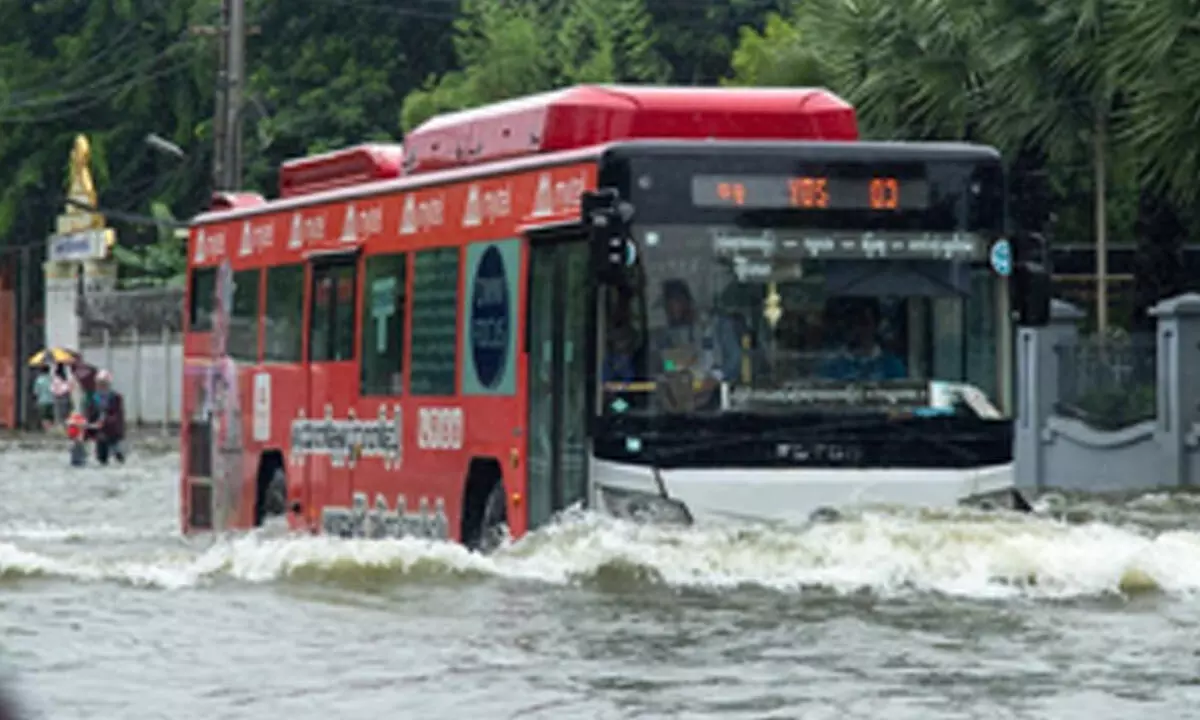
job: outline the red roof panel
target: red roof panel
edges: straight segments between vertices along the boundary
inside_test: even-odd
[[[403,169],[404,147],[398,144],[364,144],[322,154],[289,160],[283,163],[279,172],[280,196],[286,198],[379,180],[399,177]]]
[[[607,85],[581,85],[431,118],[406,137],[406,174],[416,174],[522,156],[593,146],[627,139],[858,140],[856,115],[852,106],[828,90],[809,88],[715,88]]]

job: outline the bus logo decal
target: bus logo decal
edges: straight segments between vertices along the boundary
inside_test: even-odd
[[[247,257],[253,253],[253,237],[250,222],[243,222],[242,236],[239,251],[239,257]]]
[[[479,188],[477,184],[472,184],[469,188],[462,221],[462,227],[477,227],[482,223],[481,202]]]
[[[415,197],[411,194],[406,197],[403,208],[401,225],[399,233],[402,235],[415,234],[418,228],[416,217],[416,208]]]
[[[544,218],[554,215],[554,199],[551,186],[551,178],[549,173],[542,173],[539,177],[535,198],[534,207],[531,216],[535,218]]]
[[[511,190],[508,185],[481,192],[479,184],[475,183],[469,186],[462,222],[464,228],[482,226],[485,222],[490,223],[510,216],[512,207]]]
[[[401,224],[399,234],[405,235],[415,234],[425,229],[439,227],[444,225],[444,202],[441,196],[434,196],[418,202],[415,195],[410,194],[406,197],[403,207]]]
[[[532,211],[530,217],[536,219],[544,219],[554,216],[578,211],[580,207],[580,199],[587,186],[586,178],[582,175],[576,175],[562,180],[554,181],[550,172],[543,172],[539,177]]]
[[[217,259],[225,253],[225,236],[223,231],[207,235],[203,229],[198,232],[193,263],[202,264]]]
[[[358,210],[353,202],[347,206],[342,231],[339,238],[342,243],[354,243],[382,233],[382,206],[377,205],[364,210]]]
[[[288,243],[288,249],[295,250],[302,248],[304,243],[303,241],[302,218],[299,212],[293,213],[291,228]]]
[[[403,452],[402,414],[400,405],[393,406],[391,416],[386,405],[381,405],[377,418],[359,420],[351,411],[345,419],[334,418],[331,406],[327,405],[323,418],[308,419],[303,411],[291,424],[291,455],[294,462],[302,461],[307,456],[327,456],[334,467],[354,467],[358,458],[378,458],[383,460],[385,469],[396,470],[402,466]]]
[[[357,241],[358,235],[357,231],[356,212],[354,204],[350,203],[347,207],[342,231],[340,237],[340,241],[346,243],[353,243]]]

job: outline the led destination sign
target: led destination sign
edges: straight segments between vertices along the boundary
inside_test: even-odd
[[[822,210],[858,210],[884,212],[929,209],[929,183],[921,177],[903,177],[892,174],[866,175],[837,175],[826,173],[812,173],[801,175],[696,175],[692,178],[692,203],[699,207],[759,209]]]

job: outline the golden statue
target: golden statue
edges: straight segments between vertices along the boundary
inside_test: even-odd
[[[90,144],[86,137],[80,133],[75,139],[69,162],[69,188],[68,197],[71,201],[91,207],[98,207],[98,197],[90,168],[91,158]],[[88,212],[85,208],[76,205],[68,204],[65,209],[66,215],[74,217],[67,228],[61,228],[59,232],[64,234],[86,229],[101,228],[105,225],[102,215]],[[87,220],[80,222],[81,217]]]
[[[91,159],[90,145],[86,137],[81,134],[76,136],[70,159],[70,186],[69,195],[70,199],[95,207],[97,202],[97,196],[90,167]]]

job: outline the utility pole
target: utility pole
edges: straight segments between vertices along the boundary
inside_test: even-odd
[[[222,189],[233,191],[241,189],[243,162],[243,114],[245,86],[245,60],[246,26],[245,0],[227,0],[228,18],[226,69],[226,82],[227,92],[224,109],[226,113],[225,132],[226,148],[224,154],[225,179]]]
[[[195,35],[218,38],[218,72],[216,80],[215,110],[213,119],[214,137],[213,187],[218,191],[235,191],[240,189],[243,169],[243,110],[246,83],[245,60],[246,35],[262,32],[258,26],[248,28],[246,23],[245,0],[222,0],[220,24],[216,26],[193,26],[190,31]]]
[[[220,23],[216,29],[219,37],[218,48],[218,68],[216,82],[216,93],[213,123],[214,156],[213,165],[213,189],[218,191],[229,189],[226,183],[227,171],[226,149],[227,145],[228,120],[226,106],[227,102],[228,70],[229,0],[222,0]]]

